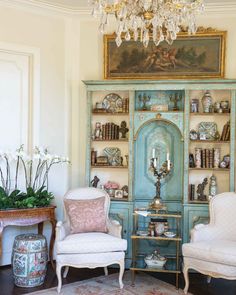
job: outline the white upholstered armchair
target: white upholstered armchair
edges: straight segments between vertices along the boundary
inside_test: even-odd
[[[70,266],[78,268],[89,268],[104,267],[105,273],[107,276],[107,265],[119,264],[120,268],[119,279],[120,288],[123,288],[122,278],[124,271],[124,264],[125,252],[127,248],[127,241],[121,238],[121,232],[122,228],[118,222],[110,220],[108,216],[110,205],[110,197],[105,191],[94,188],[79,188],[68,192],[63,199],[70,200],[90,200],[99,198],[105,196],[105,201],[104,206],[106,217],[106,224],[108,231],[107,233],[95,232],[71,234],[70,231],[70,219],[65,211],[65,222],[58,222],[56,229],[56,262],[57,266],[56,269],[58,280],[58,293],[60,293],[62,284],[61,273],[61,267],[66,266],[63,277],[66,277]]]
[[[211,277],[228,279],[232,280],[236,280],[236,193],[223,193],[212,198],[209,205],[210,215],[210,223],[207,225],[197,225],[191,232],[191,242],[189,243],[183,244],[184,270],[185,283],[186,283],[184,291],[187,295],[189,285],[188,270],[193,269],[208,276],[208,280],[209,282]]]

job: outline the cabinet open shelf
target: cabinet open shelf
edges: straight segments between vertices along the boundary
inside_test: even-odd
[[[175,273],[176,275],[176,273],[180,274],[182,272],[178,270],[170,270],[162,268],[147,268],[149,267],[144,268],[131,266],[130,270],[135,271],[153,272],[171,273]]]
[[[110,197],[110,200],[113,201],[121,201],[128,202],[128,197],[124,198],[120,198]]]
[[[116,112],[118,113],[114,112],[115,113],[104,112],[94,112],[93,110],[92,115],[103,116],[128,116],[129,114],[129,112],[124,112],[120,113]]]
[[[91,168],[101,168],[116,169],[128,169],[128,166],[119,166],[105,165],[91,165]]]
[[[127,139],[94,139],[91,141],[96,142],[111,142],[109,141],[114,142],[127,142],[130,140],[126,138]]]
[[[222,141],[218,140],[220,141],[212,140],[190,140],[190,143],[200,143],[198,142],[202,143],[206,143],[221,144],[226,144],[231,142],[229,141]]]
[[[190,171],[205,171],[203,170],[209,171],[213,171],[211,170],[216,171],[225,171],[230,172],[230,169],[228,168],[189,168]]]
[[[199,201],[195,200],[197,201],[191,200],[189,200],[189,203],[192,204],[209,204],[209,201]]]
[[[231,113],[230,112],[226,113],[206,113],[201,112],[197,113],[190,113],[190,116],[229,116]]]
[[[175,237],[171,238],[163,236],[153,236],[155,237],[149,236],[145,236],[133,235],[132,234],[131,239],[136,239],[151,240],[160,240],[167,241],[165,240],[172,241],[180,241],[183,240],[179,237]]]
[[[135,110],[135,112],[141,113],[139,112],[144,113],[183,113],[184,111],[183,110],[175,111],[171,110],[167,111],[159,111],[145,110]]]

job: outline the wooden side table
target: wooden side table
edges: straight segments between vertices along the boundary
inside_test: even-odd
[[[38,233],[43,235],[43,225],[45,221],[49,221],[51,223],[52,227],[49,250],[49,257],[53,268],[56,269],[53,260],[53,248],[55,240],[55,231],[56,227],[55,210],[56,206],[48,206],[50,207],[45,207],[29,209],[20,209],[4,210],[0,210],[0,258],[2,255],[2,236],[4,228],[8,226],[30,226],[38,224]]]

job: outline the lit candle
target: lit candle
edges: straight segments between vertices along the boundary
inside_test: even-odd
[[[157,165],[157,160],[158,159],[154,158],[154,166],[156,169]]]
[[[167,170],[170,171],[170,160],[167,160]]]
[[[156,152],[155,154],[155,149],[153,147],[152,154],[152,158],[153,158],[157,157],[155,156]]]
[[[169,161],[169,153],[167,151],[167,161]]]

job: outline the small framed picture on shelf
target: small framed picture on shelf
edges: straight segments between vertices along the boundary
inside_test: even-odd
[[[123,197],[123,190],[115,190],[115,194],[114,197],[117,198],[122,199]]]

